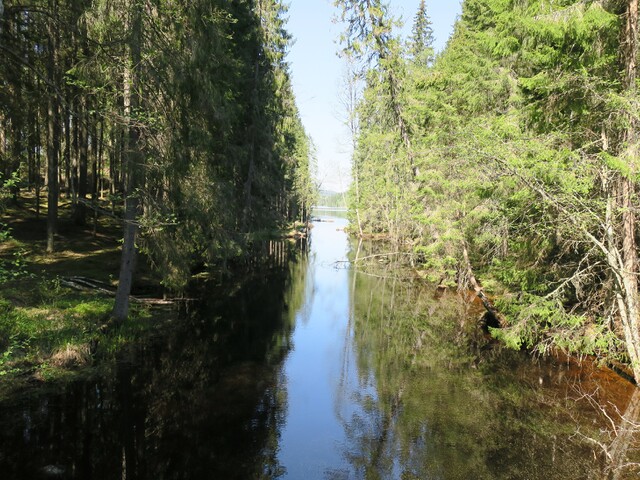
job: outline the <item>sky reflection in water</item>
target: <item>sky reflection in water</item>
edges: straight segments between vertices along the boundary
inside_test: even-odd
[[[330,218],[314,224],[304,305],[297,313],[291,349],[282,368],[281,381],[286,391],[286,415],[279,437],[278,461],[285,471],[284,478],[299,479],[448,479],[487,478],[568,479],[601,478],[606,468],[598,451],[575,432],[598,438],[604,418],[588,404],[574,401],[585,391],[595,387],[584,371],[566,364],[534,360],[520,352],[511,352],[490,343],[474,324],[478,314],[453,296],[435,300],[432,290],[409,279],[388,258],[377,259],[368,273],[358,272],[346,260],[355,247],[341,231],[347,223],[343,219]],[[637,438],[628,445],[628,453],[637,457]],[[360,256],[378,252],[370,245]]]
[[[348,243],[346,235],[338,232],[348,224],[344,219],[324,217],[325,221],[316,222],[313,228],[305,304],[296,316],[296,325],[292,339],[293,349],[285,361],[282,374],[287,386],[287,418],[280,437],[280,449],[279,460],[286,469],[286,478],[327,478],[324,474],[327,469],[335,470],[349,467],[339,446],[347,441],[342,418],[350,415],[353,408],[349,399],[358,380],[354,365],[349,318],[350,314],[349,275],[347,259]]]

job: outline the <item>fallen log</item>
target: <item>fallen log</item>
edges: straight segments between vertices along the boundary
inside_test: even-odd
[[[70,277],[63,277],[60,279],[60,283],[65,286],[76,290],[85,291],[96,291],[111,296],[115,296],[116,290],[112,285],[90,278],[78,276],[74,276]],[[189,299],[166,299],[142,297],[130,295],[130,301],[142,304],[153,305],[173,305],[178,301],[191,300]]]
[[[95,280],[84,277],[76,276],[70,277],[62,277],[59,282],[63,285],[76,290],[89,291],[98,291],[110,295],[115,295],[115,289],[111,285]]]

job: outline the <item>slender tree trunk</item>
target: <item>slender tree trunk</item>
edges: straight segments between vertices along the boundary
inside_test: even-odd
[[[480,300],[487,311],[501,327],[505,327],[507,323],[502,315],[500,314],[491,301],[486,295],[482,287],[478,282],[473,271],[469,256],[466,242],[463,242],[462,248],[463,248],[464,269],[465,269],[463,282],[459,278],[460,287],[466,290],[469,286],[473,289],[476,295]]]
[[[77,225],[86,225],[86,206],[84,203],[87,197],[88,160],[89,137],[88,132],[88,126],[89,118],[87,112],[88,111],[86,99],[80,99],[81,108],[78,117],[78,125],[79,157],[78,168],[79,172],[78,183],[78,194],[75,206],[74,221]]]
[[[98,199],[104,199],[105,179],[105,171],[104,173],[105,165],[104,153],[105,145],[105,125],[103,120],[100,124],[100,132],[98,142],[98,175],[97,179]]]
[[[31,192],[34,184],[35,184],[35,150],[36,146],[35,137],[35,124],[37,120],[32,109],[30,109],[28,116],[28,125],[27,151],[28,173],[28,191]]]
[[[60,147],[59,100],[57,91],[50,91],[48,102],[48,144],[47,149],[48,193],[47,206],[48,204],[47,221],[47,244],[46,251],[51,254],[54,250],[54,238],[57,226],[59,185],[58,182],[58,167]],[[52,9],[54,16],[49,23],[49,27],[48,78],[50,83],[55,89],[58,85],[57,78],[57,28],[54,23],[55,14],[57,13],[57,2],[54,0]]]
[[[71,131],[70,108],[64,108],[64,135],[65,141],[63,159],[64,157],[64,166],[67,186],[66,197],[70,198],[73,190],[71,166]]]
[[[128,134],[128,146],[125,157],[126,187],[124,222],[124,241],[122,251],[118,287],[112,315],[116,323],[122,323],[128,317],[129,303],[129,297],[133,281],[133,274],[135,269],[137,225],[136,221],[139,207],[136,189],[140,183],[140,167],[142,160],[139,127],[136,120],[132,118],[140,104],[139,98],[138,73],[141,57],[141,32],[142,28],[141,7],[134,1],[132,7],[132,19],[129,48],[130,52],[130,67],[125,71],[124,82],[125,116],[129,119]]]
[[[23,144],[23,134],[22,119],[20,114],[15,114],[13,121],[13,158],[9,168],[9,175],[17,173],[22,162]],[[18,202],[19,189],[18,185],[14,185],[11,187],[12,201],[16,205]]]
[[[75,114],[73,120],[73,127],[71,131],[72,135],[73,155],[71,169],[72,178],[71,180],[72,204],[74,208],[77,203],[79,182],[79,170],[80,158],[81,140],[80,124],[82,116],[82,106],[80,100],[78,98],[74,104],[75,110]]]
[[[360,178],[361,174],[360,167],[360,161],[355,156],[358,146],[357,141],[359,129],[357,113],[358,95],[358,86],[352,59],[349,55],[348,60],[349,73],[347,73],[346,88],[346,97],[344,102],[348,116],[347,125],[349,129],[351,140],[351,146],[353,161],[352,173],[355,189],[355,210],[360,238],[363,237],[362,223],[360,213],[361,198],[360,191]]]
[[[97,211],[99,194],[99,174],[101,166],[102,147],[103,135],[103,128],[100,124],[100,133],[98,139],[98,126],[94,127],[92,135],[93,142],[92,178],[91,195],[93,208],[93,234],[95,237],[97,233],[98,215],[98,209]]]
[[[627,347],[635,380],[640,384],[640,316],[638,293],[638,268],[635,209],[635,180],[637,172],[638,148],[638,126],[635,115],[632,113],[627,115],[627,126],[623,134],[623,152],[628,168],[628,172],[620,177],[620,205],[622,213],[622,268],[621,279],[623,287],[624,297],[620,303]],[[637,95],[636,79],[637,75],[638,27],[638,0],[629,0],[627,4],[625,38],[623,44],[624,70],[623,86],[628,96],[635,99]]]
[[[23,140],[24,133],[23,128],[25,118],[22,109],[16,108],[11,114],[11,128],[13,136],[13,153],[10,160],[7,165],[6,178],[10,178],[10,176],[16,174],[19,170],[21,165],[24,145]],[[16,106],[20,106],[24,103],[23,88],[23,76],[21,71],[17,71],[13,77],[13,86],[9,88],[10,95],[12,96]],[[21,18],[19,15],[14,17],[15,21],[11,23],[12,27],[10,34],[15,35],[17,39],[21,34]],[[19,189],[18,184],[13,184],[10,189],[13,203],[17,205]]]
[[[47,176],[48,184],[47,207],[47,252],[51,254],[54,250],[54,237],[56,232],[57,226],[58,194],[58,167],[59,145],[58,122],[57,114],[58,112],[58,107],[55,95],[51,95],[48,104],[48,132],[49,142],[47,152]]]
[[[40,218],[41,194],[41,154],[42,156],[41,148],[38,148],[38,150],[35,161],[36,161],[36,165],[35,169],[36,171],[35,184],[36,206],[36,218],[39,219]],[[38,145],[42,145],[41,128],[41,116],[39,110],[36,114],[36,139]]]
[[[111,135],[111,144],[112,146],[111,153],[109,156],[109,193],[111,200],[112,213],[115,213],[115,203],[113,200],[115,196],[116,190],[116,164],[119,158],[119,129],[116,125],[112,130]]]

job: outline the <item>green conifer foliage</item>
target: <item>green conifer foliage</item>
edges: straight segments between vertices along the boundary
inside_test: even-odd
[[[87,220],[92,208],[109,198],[111,210],[121,215],[125,198],[138,203],[132,220],[140,230],[136,245],[143,248],[162,273],[168,287],[183,288],[193,270],[240,258],[257,233],[279,229],[294,220],[305,219],[315,191],[311,180],[312,152],[295,104],[285,57],[291,39],[285,28],[286,6],[279,0],[204,1],[183,2],[138,0],[92,1],[47,0],[28,3],[4,2],[4,12],[0,20],[0,165],[3,174],[17,171],[26,186],[41,191],[47,160],[51,168],[47,179],[62,179],[61,190],[73,202],[79,224]],[[60,196],[50,188],[50,240],[55,238],[55,207]]]
[[[422,2],[406,52],[400,52],[395,61],[397,84],[402,86],[399,102],[409,141],[399,143],[384,87],[384,61],[374,65],[367,77],[367,85],[358,111],[360,127],[353,167],[358,176],[357,212],[366,232],[384,232],[411,245],[426,274],[434,281],[478,288],[476,277],[498,298],[508,327],[495,333],[512,345],[546,350],[551,347],[582,351],[627,361],[635,371],[638,341],[637,262],[635,255],[635,212],[632,206],[636,198],[637,89],[635,80],[637,45],[634,35],[635,2],[467,0],[448,46],[433,63],[416,61],[415,46],[419,21],[425,13]],[[374,45],[373,34],[352,36],[361,29],[368,2],[341,2],[361,15],[351,15],[346,38],[360,49]],[[395,176],[408,144],[417,175],[414,180]],[[386,38],[393,38],[394,32],[385,30]]]
[[[412,28],[412,33],[409,40],[409,50],[414,62],[421,63],[425,66],[430,66],[434,60],[434,52],[433,45],[435,41],[434,33],[431,27],[432,23],[427,11],[426,0],[421,0],[419,6],[418,10],[415,16]]]

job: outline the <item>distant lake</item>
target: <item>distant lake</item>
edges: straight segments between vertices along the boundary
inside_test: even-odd
[[[347,219],[347,215],[348,209],[344,207],[313,206],[312,209],[312,217],[321,219],[324,217],[335,217]]]

